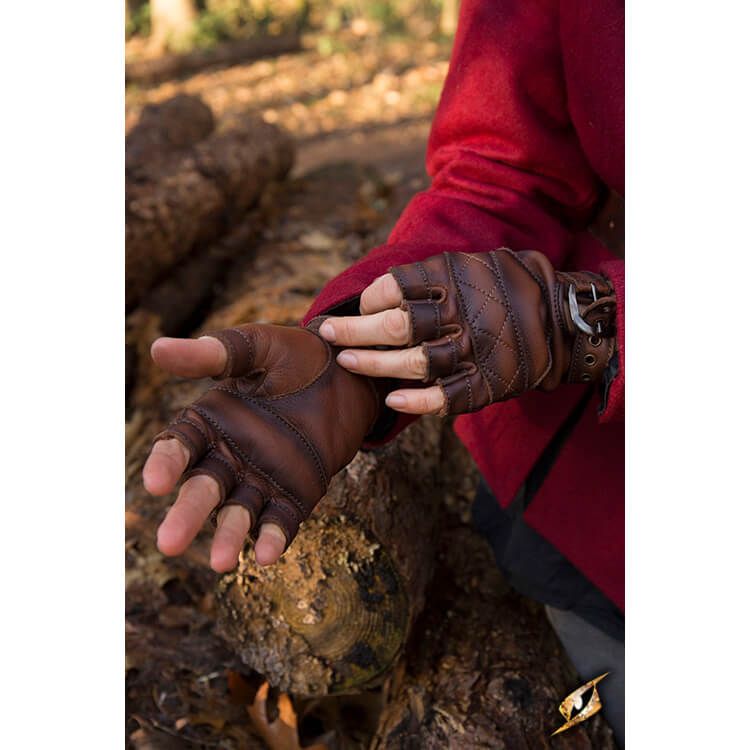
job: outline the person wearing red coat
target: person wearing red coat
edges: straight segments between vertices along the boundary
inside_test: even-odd
[[[363,291],[393,267],[418,262],[442,252],[480,253],[500,248],[541,251],[556,269],[589,270],[608,279],[616,297],[616,354],[600,385],[565,384],[548,393],[537,389],[456,418],[455,430],[476,461],[483,477],[475,506],[475,520],[492,542],[498,562],[519,589],[551,606],[550,616],[563,641],[581,672],[590,666],[585,651],[599,652],[599,632],[612,642],[597,670],[615,672],[607,680],[624,684],[621,644],[624,638],[624,500],[625,260],[614,255],[587,230],[609,190],[624,196],[624,6],[614,0],[464,0],[447,78],[430,135],[426,162],[432,185],[408,204],[385,245],[378,247],[324,287],[308,315],[353,313]],[[606,680],[600,685],[608,715],[622,745],[622,689],[607,691]],[[331,321],[338,330],[329,337],[338,344],[358,343],[345,333],[352,321]],[[349,349],[361,361],[352,371],[394,376],[384,367],[363,366],[362,351]],[[409,421],[402,417],[383,439],[391,437]],[[573,648],[576,633],[586,641]],[[376,343],[393,343],[384,336]]]
[[[261,565],[276,562],[335,475],[363,443],[387,441],[420,413],[456,414],[455,430],[475,459],[482,476],[474,507],[474,521],[492,545],[497,563],[518,590],[546,604],[549,618],[584,681],[610,672],[598,688],[620,746],[624,744],[624,490],[625,264],[587,230],[610,190],[624,197],[624,8],[614,0],[463,0],[450,68],[430,136],[426,161],[432,186],[409,202],[388,240],[325,286],[299,330],[251,323],[191,340],[159,339],[151,350],[157,364],[176,375],[215,378],[220,382],[178,415],[158,437],[144,468],[144,485],[154,494],[170,493],[182,475],[186,480],[158,531],[157,544],[165,554],[182,554],[212,511],[218,522],[210,559],[217,572],[232,569],[250,528],[257,537],[254,556]]]

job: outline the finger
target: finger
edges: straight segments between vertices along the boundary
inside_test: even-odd
[[[377,377],[388,377],[410,379],[421,379],[425,377],[427,369],[427,361],[422,346],[405,349],[398,349],[382,351],[362,349],[342,351],[337,357],[338,363],[343,367],[355,373]]]
[[[394,277],[389,272],[375,279],[362,293],[360,299],[360,313],[363,315],[375,313],[391,308],[395,308],[399,306],[403,299],[402,293]]]
[[[251,519],[247,509],[238,505],[230,505],[224,507],[219,511],[217,519],[217,528],[211,548],[210,562],[212,569],[219,573],[227,572],[235,567],[246,537],[250,529]]]
[[[262,566],[273,564],[280,558],[286,546],[286,536],[278,525],[271,523],[265,523],[260,528],[258,539],[255,545],[255,554],[256,562]]]
[[[347,317],[330,317],[320,327],[321,336],[332,343],[347,346],[372,346],[381,345],[402,346],[408,342],[409,336],[410,321],[407,313],[400,309],[389,309],[370,315]]]
[[[227,354],[224,345],[216,338],[209,336],[205,336],[197,339],[187,339],[163,337],[155,340],[151,347],[151,356],[155,363],[162,369],[172,374],[184,377],[198,378],[216,376],[223,372],[227,361]]]
[[[442,410],[445,404],[445,399],[442,389],[438,386],[432,386],[428,388],[416,389],[402,389],[391,392],[386,398],[386,405],[399,412],[410,414],[437,414]]]
[[[294,710],[293,705],[289,697],[286,693],[281,693],[279,696],[277,705],[279,712],[279,717],[282,723],[287,727],[296,730],[298,725],[297,720],[297,716]],[[294,737],[295,741],[297,738],[295,735]]]
[[[157,546],[164,555],[180,555],[195,537],[211,511],[218,503],[220,498],[219,487],[215,479],[206,475],[195,475],[187,480],[182,486],[175,502],[157,531]]]
[[[269,684],[266,680],[257,691],[254,699],[251,705],[246,706],[246,710],[257,727],[261,727],[266,726],[268,722],[266,712],[266,707],[269,690]]]
[[[146,490],[152,495],[163,495],[171,492],[188,464],[190,456],[187,447],[174,438],[157,441],[147,459],[143,469],[143,480]]]

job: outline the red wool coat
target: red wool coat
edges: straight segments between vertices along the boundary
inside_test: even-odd
[[[506,246],[516,250],[535,249],[545,252],[557,268],[599,271],[612,281],[617,297],[619,372],[609,391],[606,408],[600,416],[593,398],[525,513],[524,520],[562,552],[593,583],[624,611],[624,301],[624,261],[616,258],[586,230],[606,187],[624,196],[624,7],[615,0],[463,0],[450,68],[430,136],[426,161],[432,187],[412,199],[385,245],[375,249],[323,288],[307,319],[358,296],[369,283],[393,265],[413,262],[444,251],[478,252]],[[508,505],[544,449],[581,397],[583,386],[565,385],[550,393],[534,392],[457,419],[456,429],[502,506]]]

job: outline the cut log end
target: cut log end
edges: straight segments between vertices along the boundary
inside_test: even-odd
[[[318,695],[350,692],[376,684],[397,658],[406,635],[409,621],[409,602],[400,577],[387,551],[355,519],[342,515],[317,515],[304,524],[302,533],[277,565],[263,568],[256,564],[250,546],[244,551],[238,569],[222,578],[219,585],[220,628],[225,638],[234,644],[245,663],[267,676],[272,683],[297,695]]]
[[[248,666],[264,675],[272,685],[300,696],[316,696],[360,690],[378,684],[399,656],[424,601],[424,590],[432,569],[432,550],[438,513],[436,468],[440,460],[444,423],[427,417],[403,432],[394,443],[379,451],[359,453],[348,467],[335,476],[328,491],[279,563],[263,569],[255,563],[251,545],[245,547],[238,569],[223,576],[218,587],[219,627],[227,642]]]

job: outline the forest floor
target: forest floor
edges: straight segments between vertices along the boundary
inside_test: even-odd
[[[144,106],[183,93],[198,95],[212,108],[219,130],[251,114],[287,129],[295,138],[297,154],[291,177],[270,197],[274,205],[261,238],[233,268],[200,328],[208,328],[255,320],[292,324],[302,316],[322,285],[372,247],[382,243],[409,199],[429,184],[423,163],[430,124],[448,66],[451,43],[383,38],[352,41],[328,56],[312,48],[272,59],[211,70],[152,86],[129,86],[126,95],[126,128],[132,127]],[[298,748],[297,731],[289,732],[281,721],[265,726],[256,691],[262,679],[246,669],[215,634],[214,574],[207,566],[210,530],[203,530],[187,556],[165,559],[154,547],[155,527],[173,498],[149,498],[140,485],[140,470],[153,434],[195,386],[180,386],[143,365],[128,407],[127,443],[126,538],[126,732],[128,747],[144,750],[172,750],[178,748]],[[377,718],[378,690],[345,703],[329,699],[288,704],[271,690],[271,717],[297,715],[301,745],[328,733],[331,748],[367,748]],[[469,529],[470,481],[462,497],[443,498],[450,527]],[[538,609],[529,610],[539,627],[549,630]],[[488,567],[493,567],[489,548],[482,550]]]
[[[350,42],[331,54],[323,55],[313,48],[247,64],[204,71],[189,77],[146,87],[129,85],[126,100],[126,129],[134,125],[144,104],[163,101],[179,93],[198,95],[211,107],[221,126],[230,124],[236,118],[259,114],[265,121],[282,126],[295,137],[298,151],[294,174],[300,175],[324,163],[346,161],[373,165],[386,170],[407,166],[411,172],[423,173],[423,159],[429,127],[447,69],[451,43],[400,38],[384,39],[367,38]]]
[[[277,199],[272,219],[261,240],[218,292],[212,317],[234,321],[256,319],[292,324],[307,308],[322,284],[384,238],[411,196],[428,185],[423,159],[429,128],[447,67],[450,43],[396,39],[358,41],[326,56],[313,49],[231,67],[205,70],[191,76],[150,86],[129,85],[126,95],[126,130],[136,123],[144,105],[163,101],[180,93],[198,95],[211,107],[220,130],[251,114],[283,127],[294,136],[297,149],[294,170]],[[173,498],[152,499],[140,489],[139,473],[153,428],[174,406],[155,392],[164,381],[156,373],[141,373],[128,426],[126,578],[127,701],[126,730],[129,747],[152,750],[204,747],[237,748],[267,747],[260,738],[264,732],[247,708],[258,684],[257,675],[250,675],[213,632],[215,617],[213,590],[216,577],[207,566],[210,532],[204,531],[185,558],[169,559],[158,554],[153,541],[156,524]],[[302,739],[310,739],[329,727],[318,715],[331,713],[324,700],[321,705],[297,705]],[[367,740],[355,726],[341,734],[346,722],[339,717],[339,746],[364,747]],[[236,309],[236,291],[255,288],[253,309]],[[299,259],[293,275],[283,257]],[[290,748],[282,733],[278,747]]]

